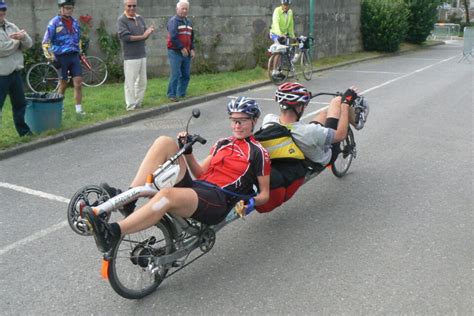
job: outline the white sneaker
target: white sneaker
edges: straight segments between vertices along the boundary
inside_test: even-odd
[[[135,102],[134,104],[128,105],[126,107],[126,111],[132,111],[136,109],[137,109],[137,105]]]

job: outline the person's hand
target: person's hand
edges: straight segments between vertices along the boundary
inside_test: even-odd
[[[357,92],[358,90],[356,87],[352,86],[351,88],[347,89],[343,95],[342,94],[341,102],[344,103],[349,104],[347,105],[352,106],[353,105],[355,100],[358,96]]]
[[[186,143],[187,143],[191,141],[191,136],[185,132],[180,132],[177,137],[179,149],[182,149]],[[184,153],[184,155],[187,155],[192,154],[192,150],[193,150],[192,146],[190,147],[188,147]]]
[[[195,56],[195,51],[193,48],[190,52],[191,58],[194,58]]]
[[[146,37],[147,39],[155,30],[154,26],[151,26],[145,30],[144,34]]]
[[[236,213],[242,218],[243,218],[247,215],[252,211],[253,211],[255,207],[255,203],[254,198],[250,198],[250,199],[246,201],[244,200],[240,200],[240,201],[236,203],[235,208]]]
[[[182,48],[181,51],[181,52],[184,57],[188,57],[189,55],[189,53],[187,49],[186,48]]]
[[[23,40],[25,38],[26,32],[25,30],[20,30],[20,31],[10,34],[10,38],[12,39],[19,40]]]

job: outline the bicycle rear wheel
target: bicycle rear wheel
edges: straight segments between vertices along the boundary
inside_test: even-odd
[[[284,54],[272,54],[268,62],[268,67],[267,69],[269,78],[275,85],[279,85],[280,84],[286,80],[289,74],[289,69],[290,71],[288,56]],[[273,67],[274,63],[277,59],[278,60],[275,65],[275,70],[277,70],[279,74],[275,75],[273,73]]]
[[[154,264],[155,257],[169,254],[174,250],[170,232],[161,221],[158,224],[140,232],[124,236],[115,247],[109,263],[108,273],[109,281],[113,289],[121,296],[128,299],[140,299],[152,293],[161,283],[164,279],[168,271],[168,266],[158,266]]]
[[[27,84],[30,90],[37,93],[42,92],[55,92],[59,87],[59,74],[56,68],[52,65],[48,63],[39,63],[32,66],[28,71],[26,77]]]
[[[348,129],[348,133],[345,139],[339,143],[339,149],[340,151],[336,159],[332,165],[331,169],[333,173],[336,177],[342,177],[346,174],[349,169],[353,159],[356,155],[356,146],[353,133],[350,127]]]
[[[304,78],[309,81],[310,79],[311,81],[313,71],[312,64],[312,60],[310,55],[309,50],[305,50],[301,57],[301,66]]]
[[[107,78],[108,72],[107,67],[104,61],[97,57],[93,56],[81,56],[82,77],[82,81],[85,86],[91,87],[95,87],[99,86],[104,83]]]

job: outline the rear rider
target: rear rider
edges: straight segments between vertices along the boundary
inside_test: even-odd
[[[82,109],[81,103],[82,99],[82,72],[80,59],[79,55],[81,51],[80,35],[80,24],[72,15],[75,4],[75,0],[56,0],[59,7],[59,14],[50,20],[42,42],[44,55],[50,61],[56,60],[60,66],[60,80],[59,93],[64,95],[67,85],[69,74],[72,78],[74,89],[74,95],[76,103],[75,109],[77,114],[85,114]]]

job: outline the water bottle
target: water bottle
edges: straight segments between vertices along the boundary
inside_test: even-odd
[[[296,63],[300,55],[300,53],[298,52],[296,53],[295,54],[292,60],[292,63]]]

